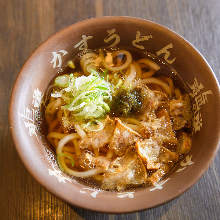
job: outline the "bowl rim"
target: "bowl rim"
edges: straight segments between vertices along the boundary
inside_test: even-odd
[[[215,147],[210,154],[210,158],[208,159],[206,163],[194,177],[189,184],[185,185],[179,191],[156,203],[152,205],[146,204],[144,208],[140,208],[120,209],[113,211],[107,207],[101,208],[95,206],[88,203],[85,204],[76,202],[72,199],[67,198],[62,192],[54,190],[53,181],[49,181],[49,175],[42,170],[37,173],[33,172],[33,168],[29,162],[28,162],[26,154],[21,149],[22,139],[24,139],[17,134],[20,132],[16,132],[13,126],[14,123],[17,119],[17,115],[13,107],[13,101],[16,95],[16,90],[20,84],[22,73],[25,68],[32,59],[38,52],[42,48],[47,44],[47,42],[58,36],[63,34],[65,32],[69,32],[73,28],[87,23],[87,25],[94,23],[97,21],[102,22],[113,19],[115,21],[123,21],[143,22],[148,23],[157,27],[158,29],[170,32],[178,39],[180,40],[192,49],[197,56],[201,58],[208,67],[210,76],[212,76],[217,85],[219,94],[220,94],[220,86],[218,81],[212,69],[202,54],[188,41],[183,37],[174,31],[169,28],[165,26],[149,20],[128,16],[102,16],[104,17],[86,19],[75,23],[62,29],[54,34],[53,34],[46,40],[41,43],[31,54],[26,60],[25,64],[22,67],[16,78],[11,94],[9,106],[9,119],[10,129],[15,147],[22,161],[26,168],[33,177],[44,187],[50,192],[69,203],[75,206],[88,209],[93,211],[97,211],[107,213],[125,213],[138,211],[154,207],[162,204],[174,199],[179,196],[187,190],[197,182],[205,172],[208,168],[210,164],[213,160],[217,152],[219,147],[220,131],[220,127],[217,128],[218,132],[218,135],[214,144]],[[47,178],[48,182],[44,180]]]

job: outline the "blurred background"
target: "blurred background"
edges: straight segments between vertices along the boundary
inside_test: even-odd
[[[190,219],[211,220],[220,219],[220,151],[208,170],[198,183],[185,193],[178,198],[168,203],[152,209],[135,213],[118,215],[97,213],[79,208],[73,207],[57,198],[48,192],[33,179],[24,167],[18,156],[10,135],[8,121],[8,106],[11,90],[16,77],[25,61],[38,46],[52,34],[65,27],[81,20],[93,17],[122,15],[120,16],[133,16],[151,20],[168,27],[185,37],[189,41],[203,54],[213,69],[219,81],[220,78],[220,0],[116,0],[13,0],[0,0],[0,117],[0,219],[4,220],[11,219],[21,220],[32,219],[107,219],[111,220],[124,219],[142,219],[185,220]]]

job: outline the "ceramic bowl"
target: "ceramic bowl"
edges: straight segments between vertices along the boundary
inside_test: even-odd
[[[52,36],[35,50],[23,67],[17,78],[12,92],[9,115],[11,131],[17,151],[26,167],[36,180],[52,193],[73,205],[97,211],[118,213],[135,211],[152,207],[168,201],[178,196],[194,184],[208,168],[217,151],[220,133],[220,98],[219,85],[211,68],[202,55],[188,42],[182,37],[165,27],[150,21],[129,17],[102,17],[83,21],[70,26]],[[40,130],[41,116],[40,106],[42,97],[46,90],[49,83],[58,71],[62,70],[63,64],[75,54],[88,48],[92,49],[113,46],[134,48],[141,51],[148,51],[164,59],[174,67],[189,87],[193,103],[194,116],[193,121],[193,145],[192,150],[176,171],[156,186],[148,187],[120,193],[103,191],[91,188],[76,181],[60,171],[53,153],[48,149],[48,145]]]

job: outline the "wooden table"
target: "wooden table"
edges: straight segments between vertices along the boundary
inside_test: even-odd
[[[42,186],[38,184],[26,170],[18,156],[10,135],[8,121],[8,104],[13,83],[17,75],[25,61],[36,47],[49,36],[59,30],[80,20],[92,17],[106,15],[126,15],[139,17],[151,20],[167,26],[182,35],[199,49],[206,58],[212,67],[220,81],[220,0],[118,0],[49,0],[0,0],[0,110],[0,219],[4,220],[11,219],[15,220],[36,219],[123,219],[159,219],[168,220],[166,219],[183,220],[190,219],[209,220],[220,219],[220,151],[208,170],[198,183],[185,193],[178,198],[161,206],[144,211],[129,214],[119,215],[111,215],[94,212],[70,206],[45,190]]]

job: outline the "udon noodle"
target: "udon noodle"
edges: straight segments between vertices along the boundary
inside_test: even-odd
[[[72,176],[95,181],[101,189],[122,191],[130,187],[145,185],[155,185],[168,174],[171,170],[191,149],[191,136],[190,132],[192,115],[189,95],[181,88],[177,87],[171,76],[168,77],[160,73],[161,65],[148,57],[134,58],[128,50],[101,50],[87,52],[78,59],[74,58],[68,64],[70,71],[58,75],[54,80],[45,98],[45,118],[47,126],[47,138],[56,153],[59,166],[62,171]]]

